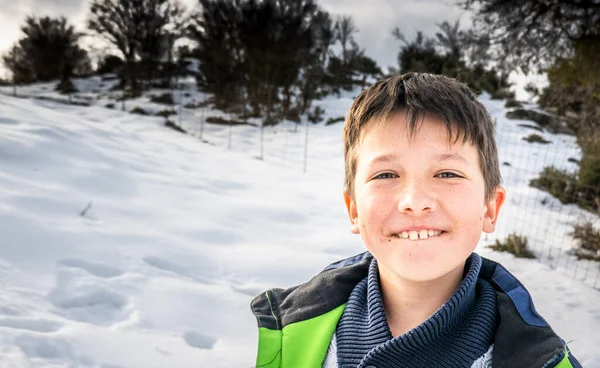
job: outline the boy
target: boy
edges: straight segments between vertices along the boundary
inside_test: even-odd
[[[307,283],[286,290],[274,289],[257,296],[251,306],[259,324],[259,347],[256,367],[428,367],[581,367],[566,345],[537,313],[526,288],[500,265],[473,253],[482,232],[493,233],[506,193],[502,187],[492,118],[468,88],[455,80],[439,75],[409,73],[380,81],[362,92],[354,102],[344,125],[345,183],[344,195],[353,233],[360,234],[369,252],[330,265]]]

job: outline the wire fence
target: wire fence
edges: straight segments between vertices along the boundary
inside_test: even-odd
[[[541,184],[539,179],[546,167],[554,167],[558,172],[571,173],[575,178],[582,154],[574,136],[563,134],[551,134],[537,127],[533,122],[522,120],[511,120],[504,117],[504,101],[484,100],[484,105],[496,119],[497,138],[503,183],[508,193],[495,234],[483,235],[482,242],[487,245],[503,240],[510,234],[516,234],[526,237],[530,249],[539,261],[600,291],[600,251],[594,252],[594,244],[600,245],[600,237],[597,232],[600,227],[600,218],[595,210],[598,206],[588,205],[580,199],[583,192],[590,198],[598,198],[599,188],[578,188],[570,198],[563,196],[559,199],[549,192],[562,193],[570,191],[559,180]],[[276,125],[265,126],[255,119],[247,122],[232,121],[229,115],[213,108],[190,104],[186,99],[183,90],[173,93],[176,106],[172,106],[175,116],[168,117],[176,126],[207,144],[242,153],[270,163],[305,172],[327,174],[339,179],[341,188],[344,168],[341,130],[343,118],[349,109],[352,99],[348,98],[346,103],[335,100],[316,102],[326,110],[322,123],[315,124],[304,121],[300,123],[286,121]],[[90,103],[90,96],[49,96],[21,93],[20,96],[51,99],[64,103]],[[591,226],[592,231],[585,234],[587,238],[577,239],[573,232],[585,225]],[[122,109],[127,110],[126,102],[122,100]],[[326,121],[340,121],[329,126]]]

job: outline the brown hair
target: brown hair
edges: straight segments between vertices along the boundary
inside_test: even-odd
[[[485,198],[486,202],[492,198],[495,188],[500,185],[501,181],[493,120],[483,105],[477,100],[475,95],[465,84],[444,76],[425,73],[408,73],[403,75],[390,77],[379,81],[360,93],[353,103],[345,122],[343,131],[345,170],[345,191],[353,197],[357,158],[362,135],[367,127],[373,122],[387,121],[402,111],[406,112],[409,136],[413,137],[427,113],[444,123],[450,141],[454,137],[456,142],[462,137],[464,144],[468,141],[478,149],[480,166],[485,182]]]

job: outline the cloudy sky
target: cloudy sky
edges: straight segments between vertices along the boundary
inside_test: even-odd
[[[385,71],[388,66],[395,66],[397,54],[400,43],[391,36],[391,31],[394,27],[398,26],[408,39],[413,38],[417,30],[421,30],[427,35],[433,36],[437,28],[436,24],[447,20],[452,22],[460,18],[462,26],[470,26],[470,16],[455,5],[453,0],[316,0],[320,5],[333,15],[351,15],[354,19],[359,32],[355,37],[360,46],[366,49],[366,54],[374,58]],[[75,24],[80,31],[85,31],[85,23],[86,15],[89,9],[90,0],[0,0],[0,54],[4,53],[17,40],[21,37],[20,27],[27,15],[37,15],[64,16]],[[89,38],[84,41],[87,46],[102,48],[98,42]],[[183,0],[190,8],[198,3],[194,0]]]

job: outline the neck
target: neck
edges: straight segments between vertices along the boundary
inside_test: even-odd
[[[382,298],[387,321],[393,336],[397,337],[413,329],[424,322],[452,296],[462,281],[464,269],[464,262],[458,267],[446,274],[434,280],[422,281],[407,280],[380,266],[379,273]]]

